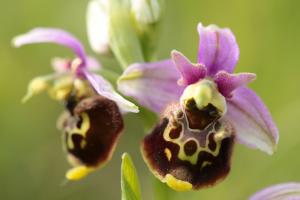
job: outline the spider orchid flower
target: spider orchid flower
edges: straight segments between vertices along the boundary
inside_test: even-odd
[[[85,176],[90,172],[104,165],[111,157],[119,137],[123,129],[123,119],[121,113],[132,112],[138,112],[138,108],[132,103],[126,100],[113,89],[112,85],[101,76],[92,72],[99,70],[100,66],[95,59],[86,55],[84,48],[77,38],[65,31],[53,28],[36,28],[25,34],[15,37],[13,41],[14,46],[19,47],[27,44],[40,43],[55,43],[69,48],[74,51],[76,57],[72,59],[55,58],[52,63],[55,72],[52,74],[35,78],[29,83],[28,92],[23,101],[27,101],[30,97],[43,91],[48,91],[51,97],[56,100],[64,102],[66,106],[66,110],[59,119],[59,128],[63,131],[64,144],[70,164],[74,167],[66,173],[66,178],[70,180],[78,180]]]
[[[271,154],[275,151],[278,140],[278,131],[268,110],[258,95],[250,89],[246,85],[255,79],[257,75],[250,73],[242,73],[232,74],[239,57],[239,49],[234,35],[229,28],[221,29],[214,25],[204,27],[200,22],[198,29],[200,40],[197,63],[192,63],[181,53],[177,51],[172,51],[170,60],[166,60],[150,63],[135,63],[128,67],[118,81],[118,88],[123,94],[133,97],[142,105],[156,112],[161,114],[161,120],[151,133],[145,137],[142,143],[142,151],[144,159],[154,175],[174,189],[180,191],[200,188],[213,185],[226,177],[230,170],[230,161],[235,140],[252,148],[256,148]]]
[[[291,182],[287,183],[283,183],[271,186],[263,189],[264,190],[259,191],[250,197],[249,200],[299,200],[300,198],[300,183],[298,182]]]

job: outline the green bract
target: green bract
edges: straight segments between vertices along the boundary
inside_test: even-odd
[[[139,182],[135,167],[128,153],[124,153],[122,156],[121,175],[121,184],[122,196],[122,200],[142,200],[141,195]]]

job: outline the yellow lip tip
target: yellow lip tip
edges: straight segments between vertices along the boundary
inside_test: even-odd
[[[80,180],[88,175],[88,173],[92,170],[85,166],[77,166],[79,167],[75,167],[67,171],[66,176],[67,179],[73,181]]]
[[[177,191],[190,191],[192,188],[192,184],[188,182],[176,179],[175,177],[170,174],[167,174],[164,181],[168,186]]]

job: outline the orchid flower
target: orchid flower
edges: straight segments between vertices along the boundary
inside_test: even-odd
[[[242,73],[232,74],[239,57],[239,49],[234,35],[229,28],[221,29],[214,25],[204,27],[200,22],[198,29],[200,40],[197,63],[192,63],[181,53],[177,51],[172,51],[170,60],[165,60],[152,63],[135,63],[128,67],[118,81],[118,88],[123,94],[133,97],[142,105],[156,112],[161,114],[161,121],[143,141],[142,148],[144,159],[155,176],[175,190],[184,190],[197,189],[212,185],[226,177],[230,170],[230,161],[235,140],[252,148],[257,148],[272,155],[278,142],[278,131],[268,110],[258,95],[246,86],[257,77],[252,73]]]
[[[264,190],[259,191],[250,197],[249,200],[299,200],[300,198],[300,183],[298,182],[292,182],[288,183],[283,183],[271,186],[263,189]]]
[[[67,172],[66,177],[70,180],[78,180],[97,168],[104,165],[111,157],[119,137],[123,129],[123,119],[121,113],[132,112],[138,112],[138,108],[132,103],[126,100],[113,89],[112,85],[101,76],[94,73],[91,71],[100,70],[100,66],[95,59],[86,55],[84,48],[77,38],[65,31],[53,28],[36,28],[27,33],[16,37],[13,41],[14,46],[19,47],[27,44],[40,43],[55,43],[69,48],[74,51],[76,57],[73,59],[67,59],[57,58],[52,62],[55,73],[33,79],[29,85],[27,94],[23,100],[28,100],[31,96],[39,93],[48,90],[50,95],[56,100],[63,101],[66,105],[66,110],[59,120],[59,127],[64,133],[65,150],[67,151],[69,162],[75,167]]]

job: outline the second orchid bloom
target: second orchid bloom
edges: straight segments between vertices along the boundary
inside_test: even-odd
[[[82,178],[92,171],[104,165],[111,157],[119,137],[123,129],[123,122],[122,113],[131,112],[138,112],[138,108],[132,103],[128,101],[114,91],[111,84],[102,77],[92,71],[100,71],[100,66],[94,58],[87,56],[81,43],[71,34],[59,29],[49,28],[37,28],[27,33],[19,36],[13,40],[13,44],[17,47],[28,44],[37,43],[54,43],[65,46],[73,50],[76,55],[75,59],[68,59],[56,58],[53,62],[53,66],[55,73],[49,75],[37,77],[31,81],[28,88],[28,92],[23,101],[27,100],[32,96],[47,90],[51,97],[65,104],[65,109],[58,122],[58,127],[63,131],[64,146],[67,153],[68,160],[73,167],[66,174],[66,178],[70,180],[78,180]]]
[[[195,189],[213,185],[226,177],[230,170],[231,156],[235,140],[252,148],[257,148],[271,155],[275,151],[278,140],[278,131],[267,108],[257,94],[246,86],[255,79],[257,75],[250,73],[242,73],[232,74],[239,57],[239,49],[233,33],[227,28],[223,29],[213,25],[205,27],[199,24],[198,29],[200,40],[198,54],[198,61],[194,63],[190,62],[184,55],[176,51],[172,51],[172,59],[151,63],[137,63],[128,67],[120,78],[118,84],[119,90],[125,95],[134,97],[140,104],[156,112],[161,114],[161,120],[151,132],[144,139],[142,145],[142,152],[145,160],[154,175],[174,189],[180,191]]]

